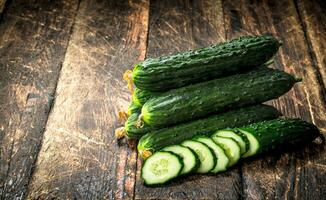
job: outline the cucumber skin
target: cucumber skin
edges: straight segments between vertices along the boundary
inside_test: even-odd
[[[258,104],[278,97],[290,90],[292,87],[298,80],[283,71],[263,67],[245,74],[239,74],[209,81],[172,90],[152,98],[145,103],[142,108],[142,118],[144,122],[151,126],[165,126],[177,123],[179,123],[206,116],[211,113],[224,111],[234,108]]]
[[[283,147],[290,148],[301,147],[305,143],[311,142],[320,135],[318,128],[314,125],[304,121],[300,119],[275,119],[273,120],[265,121],[252,124],[238,129],[246,131],[252,134],[257,140],[259,144],[259,148],[257,154],[260,154],[271,150],[278,149]]]
[[[242,71],[246,71],[262,64],[271,59],[280,47],[280,43],[274,37],[266,35],[262,35],[260,36],[246,36],[235,39],[228,42],[214,45],[204,48],[189,51],[169,56],[148,59],[136,65],[132,75],[134,84],[141,89],[151,91],[166,91],[173,88],[178,88],[183,86],[232,74]]]
[[[137,121],[139,116],[139,112],[138,114],[137,112],[130,115],[125,123],[126,136],[130,139],[138,139],[147,133],[154,130],[154,128],[146,125],[145,123],[141,128],[137,128]]]
[[[193,121],[175,126],[154,131],[148,133],[141,138],[138,144],[138,150],[141,156],[141,151],[146,150],[153,152],[157,151],[166,146],[174,144],[178,144],[185,140],[190,139],[196,135],[204,135],[209,136],[219,129],[229,128],[236,127],[240,127],[252,123],[264,120],[277,118],[280,114],[274,107],[266,105],[256,105],[231,111],[211,116],[207,118]]]
[[[175,153],[168,151],[161,151],[159,152],[164,152],[169,153],[177,157],[179,161],[179,162],[182,166],[177,175],[174,177],[170,179],[165,182],[157,184],[150,184],[146,183],[145,179],[144,181],[142,174],[143,176],[143,165],[144,167],[147,160],[144,160],[142,166],[141,173],[141,177],[143,180],[145,185],[151,187],[153,187],[163,185],[168,183],[172,180],[180,176],[181,174],[181,172],[184,166],[184,163],[182,157],[178,155]]]
[[[135,88],[133,93],[132,96],[132,100],[134,103],[136,105],[140,107],[147,101],[151,98],[155,96],[157,96],[162,93],[155,92],[151,92],[146,90],[140,90],[139,88]]]
[[[136,105],[133,101],[132,101],[129,106],[128,109],[127,113],[128,115],[129,116],[130,116],[134,113],[140,113],[141,111],[141,106]]]

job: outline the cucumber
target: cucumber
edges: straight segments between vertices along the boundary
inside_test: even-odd
[[[171,152],[165,152],[161,151],[163,152],[157,152],[147,159],[145,161],[142,168],[141,172],[141,176],[144,181],[145,185],[151,185],[162,184],[166,183],[179,175],[182,170],[184,165],[181,157]]]
[[[300,119],[276,119],[272,120],[256,123],[246,126],[237,129],[242,132],[249,136],[250,134],[253,138],[248,137],[250,142],[250,146],[253,146],[253,150],[250,151],[250,153],[244,155],[244,157],[255,155],[278,148],[290,148],[301,147],[305,143],[310,142],[319,136],[319,131],[317,127],[311,124]]]
[[[134,113],[130,115],[125,123],[124,130],[125,128],[125,136],[126,136],[130,139],[138,139],[147,133],[154,130],[154,128],[146,125],[145,123],[142,127],[139,127],[138,129],[137,124],[139,116],[139,113]]]
[[[171,145],[162,149],[163,151],[167,151],[172,152],[182,157],[184,164],[184,166],[180,174],[184,175],[192,172],[196,171],[200,165],[200,161],[197,154],[191,149],[187,147],[179,145]]]
[[[135,104],[136,105],[140,107],[148,100],[153,97],[158,95],[162,93],[155,92],[151,92],[146,90],[141,90],[137,88],[135,88],[133,93],[132,95],[132,99]]]
[[[248,149],[249,151],[249,141],[247,137],[242,133],[236,133],[235,131],[231,130],[220,130],[215,133],[216,137],[217,136],[229,138],[231,138],[233,139],[239,144],[240,150],[241,155],[247,152]]]
[[[156,97],[151,98],[142,106],[141,117],[144,122],[151,126],[164,126],[187,121],[206,116],[209,114],[245,106],[252,105],[267,101],[278,97],[290,90],[295,83],[299,81],[289,74],[279,70],[263,67],[245,74],[240,74],[214,80],[171,90]]]
[[[134,113],[140,113],[141,111],[141,106],[136,105],[133,101],[132,101],[129,106],[128,109],[127,113],[128,115],[129,116],[130,116]]]
[[[264,120],[277,118],[280,114],[274,107],[266,105],[256,105],[252,106],[210,116],[206,118],[189,122],[175,126],[158,130],[153,131],[146,134],[147,135],[142,136],[138,144],[138,152],[141,157],[145,158],[155,152],[166,146],[174,144],[180,144],[182,141],[193,138],[196,135],[205,135],[209,136],[213,133],[220,129],[228,128],[239,127],[252,123]]]
[[[228,167],[230,167],[236,164],[240,158],[241,157],[240,148],[239,144],[232,138],[227,138],[218,136],[217,134],[213,134],[212,137],[213,141],[222,147],[224,150],[229,159]]]
[[[226,170],[229,162],[229,160],[226,154],[223,149],[210,138],[205,136],[196,136],[193,140],[201,142],[205,144],[213,150],[217,159],[217,162],[213,170],[211,170],[212,173],[216,173],[221,172]]]
[[[197,154],[200,161],[200,163],[199,167],[196,172],[199,173],[207,173],[211,171],[215,167],[216,163],[216,157],[214,153],[208,146],[203,143],[191,140],[187,140],[185,141],[184,141],[180,144],[183,146],[189,147],[191,149]]]
[[[260,36],[247,36],[216,45],[163,57],[146,59],[146,60],[136,65],[132,73],[132,79],[137,88],[150,91],[165,91],[173,88],[177,88],[211,79],[249,70],[264,63],[273,57],[279,48],[280,44],[274,37],[266,35]]]

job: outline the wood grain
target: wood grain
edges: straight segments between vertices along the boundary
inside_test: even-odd
[[[54,106],[50,114],[44,135],[44,139],[35,170],[29,189],[28,198],[33,199],[49,199],[53,198],[64,199],[129,199],[133,198],[136,161],[136,152],[123,143],[118,143],[114,136],[114,129],[120,125],[116,116],[119,110],[127,107],[130,95],[122,76],[124,70],[131,68],[133,64],[144,58],[146,45],[148,22],[148,2],[139,0],[127,1],[87,0],[81,2],[67,51],[58,83]]]
[[[0,0],[0,16],[1,18],[1,14],[2,14],[5,7],[6,1],[7,0]]]
[[[147,57],[155,57],[160,56],[204,46],[214,43],[224,41],[224,35],[223,19],[221,1],[209,0],[211,1],[151,1],[150,10],[150,19],[149,36],[147,53]],[[241,178],[237,167],[226,172],[215,176],[203,175],[199,175],[189,176],[176,181],[166,186],[151,188],[144,186],[140,177],[141,161],[139,158],[135,196],[136,199],[236,199],[240,198],[241,190]]]
[[[25,194],[38,153],[43,136],[43,132],[53,99],[57,81],[68,42],[78,4],[77,1],[64,2],[64,1],[51,2],[31,1],[28,3],[20,1],[11,1],[6,10],[1,21],[0,28],[0,143],[1,147],[0,162],[0,185],[1,199],[21,199]]]
[[[228,39],[242,35],[251,34],[271,33],[283,41],[283,45],[276,57],[273,67],[281,69],[303,78],[303,81],[295,86],[291,91],[279,99],[269,102],[280,110],[286,117],[298,117],[316,124],[325,135],[326,125],[325,117],[326,111],[324,95],[324,89],[320,84],[318,80],[319,73],[315,69],[314,62],[309,53],[310,49],[306,42],[295,4],[291,1],[271,2],[273,1],[246,1],[236,2],[224,1],[224,11],[227,34]],[[317,143],[297,151],[286,153],[281,155],[273,154],[252,160],[244,163],[242,169],[244,189],[244,198],[253,199],[282,199],[286,198],[305,199],[319,199],[323,197],[326,180],[325,177],[325,156],[324,143]]]
[[[326,30],[326,2],[322,0],[297,0],[298,9],[299,13],[307,39],[307,43],[310,47],[312,56],[316,62],[316,69],[320,74],[320,83],[325,89],[326,83],[326,34],[325,36]]]

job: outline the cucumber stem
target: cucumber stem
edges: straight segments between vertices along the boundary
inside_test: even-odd
[[[150,150],[140,150],[140,152],[139,153],[142,158],[145,159],[149,157],[153,154]]]
[[[126,132],[125,127],[120,127],[116,129],[115,130],[115,137],[118,139],[120,139],[126,136],[127,133]]]
[[[118,113],[118,117],[120,121],[124,121],[127,120],[128,116],[128,113],[124,111],[119,111]]]
[[[132,72],[131,70],[126,70],[123,75],[123,79],[127,82],[127,85],[131,93],[133,93],[134,89],[133,87]]]
[[[141,128],[144,124],[143,119],[142,120],[143,116],[141,113],[138,117],[136,125],[137,128]]]

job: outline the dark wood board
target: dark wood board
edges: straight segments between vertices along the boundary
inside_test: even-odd
[[[78,1],[73,1],[67,2],[61,1],[53,2],[29,1],[29,3],[21,1],[11,1],[7,6],[6,11],[3,15],[0,26],[0,92],[0,143],[1,147],[0,162],[0,191],[1,199],[19,199],[23,197],[26,192],[27,188],[43,137],[43,132],[52,103],[57,81],[66,49],[78,4]]]
[[[5,7],[6,1],[7,0],[0,0],[0,17],[1,15],[2,14]]]
[[[144,59],[146,44],[149,2],[140,0],[124,1],[85,0],[80,3],[78,12],[58,83],[55,102],[47,124],[42,146],[32,180],[29,186],[28,199],[50,199],[55,197],[61,199],[133,199],[136,165],[136,152],[123,143],[119,145],[114,135],[114,130],[120,124],[116,116],[119,110],[127,107],[130,99],[130,94],[122,77],[123,71],[130,68],[138,61]]]
[[[224,41],[225,32],[223,25],[223,19],[221,1],[211,0],[209,1],[151,1],[150,8],[150,18],[148,42],[147,57],[155,57],[159,56],[187,50],[198,47],[208,46],[207,45]],[[141,160],[139,158],[135,196],[136,199],[236,199],[240,198],[241,190],[241,178],[237,167],[222,174],[216,176],[212,175],[195,175],[180,179],[180,180],[166,186],[151,188],[144,186],[140,178]],[[222,182],[227,187],[220,186]]]
[[[0,199],[194,199],[324,199],[326,195],[326,161],[325,144],[318,140],[304,148],[282,154],[274,153],[247,160],[224,173],[216,175],[195,175],[177,180],[166,186],[153,188],[145,187],[140,179],[141,159],[137,158],[136,141],[118,140],[114,139],[114,129],[124,124],[116,118],[118,111],[127,109],[130,99],[130,94],[122,77],[124,71],[143,59],[165,55],[228,40],[243,35],[269,33],[282,40],[283,44],[272,66],[304,78],[290,92],[278,99],[267,103],[276,106],[286,117],[298,117],[316,124],[326,137],[326,60],[325,56],[326,28],[326,4],[321,0],[304,0],[264,1],[252,0],[237,1],[215,0],[141,0],[119,1],[110,0],[30,1],[8,0],[2,14],[1,4],[5,0],[0,0],[0,195]]]
[[[314,61],[310,54],[310,49],[306,42],[304,31],[297,13],[295,4],[291,1],[273,2],[258,1],[244,2],[236,2],[224,1],[223,5],[225,18],[225,23],[228,39],[242,35],[251,34],[271,33],[283,41],[283,44],[275,59],[275,63],[272,67],[279,68],[303,78],[302,82],[297,84],[290,92],[280,98],[269,103],[275,106],[287,117],[299,117],[303,119],[314,123],[325,133],[326,122],[325,121],[325,108],[324,89],[320,84],[318,77],[320,76],[319,72],[314,65]],[[250,162],[245,162],[242,166],[244,198],[255,199],[282,199],[286,198],[305,199],[321,199],[325,194],[323,189],[326,183],[325,168],[321,167],[325,161],[325,153],[324,148],[324,143],[312,145],[305,149],[280,155],[277,154],[255,159]]]

